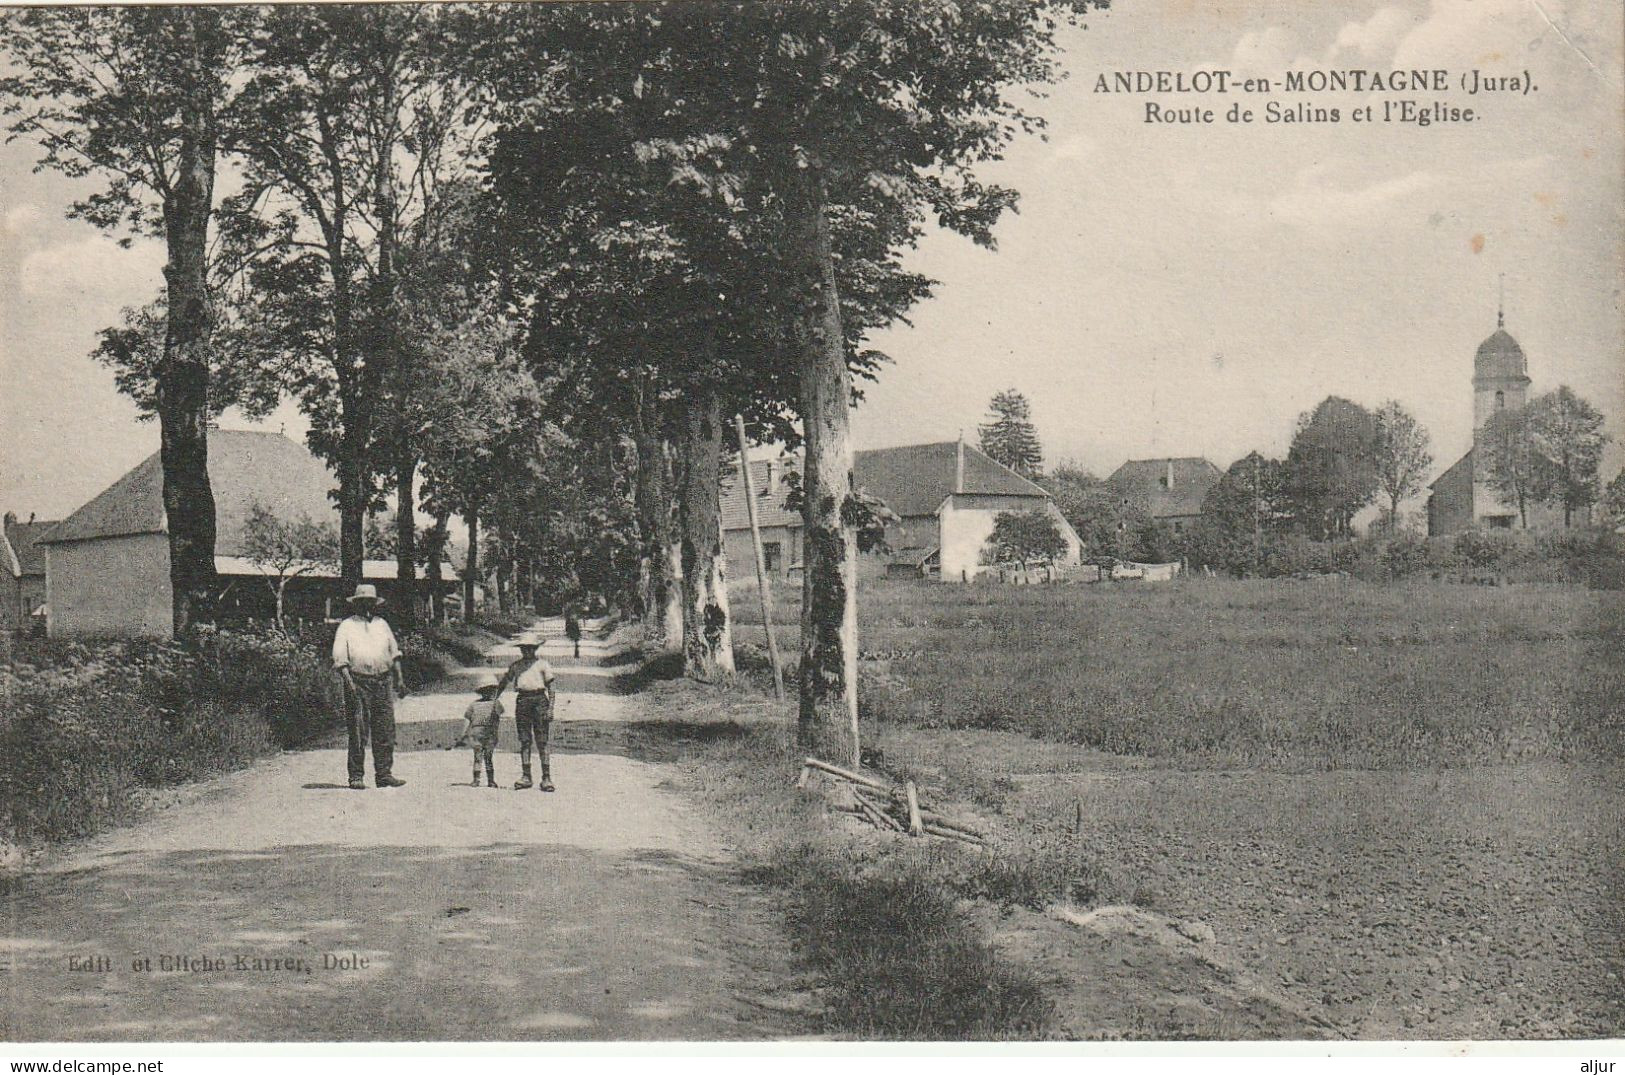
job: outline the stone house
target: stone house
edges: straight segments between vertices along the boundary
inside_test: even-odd
[[[48,628],[51,637],[127,637],[168,638],[172,633],[167,520],[162,497],[162,471],[159,453],[154,453],[39,539],[46,552]],[[283,521],[330,520],[337,530],[337,511],[327,493],[337,485],[331,470],[304,447],[277,433],[212,429],[209,438],[209,473],[216,506],[216,567],[221,588],[218,607],[222,619],[267,619],[273,614],[275,598],[268,581],[275,574],[249,557],[244,531],[254,505],[262,505]],[[288,585],[286,612],[295,619],[329,619],[344,606],[336,566],[308,572]],[[393,560],[367,560],[363,577],[376,584],[387,603],[426,602],[429,584],[420,578],[411,591],[395,584],[396,566]],[[449,563],[442,566],[442,587],[450,594],[459,577]]]
[[[1055,521],[1068,547],[1063,562],[1077,564],[1082,542],[1044,489],[960,440],[856,452],[853,473],[858,489],[881,500],[900,518],[885,530],[890,554],[861,556],[858,568],[862,576],[934,576],[953,581],[967,581],[983,572],[982,552],[1000,512],[1042,511]],[[787,472],[798,464],[784,457],[753,463],[751,476],[769,574],[775,577],[799,576],[801,569],[801,516],[784,508]],[[729,474],[722,492],[722,519],[729,578],[753,578],[754,567],[747,509],[735,474]]]
[[[1175,533],[1182,533],[1194,526],[1201,516],[1203,502],[1207,494],[1223,477],[1223,471],[1203,457],[1172,457],[1126,461],[1108,477],[1107,484],[1119,498],[1124,509],[1137,508],[1144,511],[1153,522],[1167,526]]]
[[[46,600],[46,552],[37,541],[58,524],[54,521],[38,521],[32,515],[23,523],[14,512],[6,512],[0,530],[0,563],[6,570],[6,587],[0,603],[0,630],[29,630],[43,625]]]

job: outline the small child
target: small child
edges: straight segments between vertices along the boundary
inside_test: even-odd
[[[479,698],[468,706],[464,714],[464,725],[456,746],[471,746],[473,751],[473,771],[471,786],[480,787],[480,770],[482,759],[488,788],[497,787],[494,775],[493,751],[497,739],[500,719],[503,711],[498,695],[498,679],[493,673],[483,673],[476,686]]]

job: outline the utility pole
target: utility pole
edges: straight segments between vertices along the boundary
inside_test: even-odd
[[[745,499],[752,538],[757,579],[766,641],[773,676],[775,699],[782,702],[785,696],[781,663],[776,643],[771,592],[767,573],[754,492],[751,481],[746,432],[742,415],[735,414],[735,427],[739,445],[739,467],[741,487]]]

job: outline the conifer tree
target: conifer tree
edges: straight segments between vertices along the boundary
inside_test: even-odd
[[[988,422],[980,426],[980,447],[989,457],[1028,478],[1036,478],[1042,474],[1042,450],[1039,438],[1030,416],[1030,406],[1024,395],[1013,387],[995,395],[990,402]]]

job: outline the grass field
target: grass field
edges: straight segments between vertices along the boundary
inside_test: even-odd
[[[1625,1032],[1625,868],[1617,849],[1625,810],[1625,594],[1556,587],[1399,586],[1327,579],[1314,581],[1191,580],[1163,587],[1004,587],[879,582],[860,594],[863,706],[866,755],[895,777],[913,778],[933,801],[963,804],[997,833],[996,860],[1076,871],[1059,888],[1084,907],[1126,903],[1213,927],[1218,949],[1265,991],[1338,1034],[1363,1038],[1615,1037]],[[1019,980],[1048,982],[1048,1036],[1164,1037],[1296,1036],[1290,1021],[1259,1024],[1217,1005],[1191,969],[1054,935],[994,914],[979,937]],[[754,592],[742,588],[733,603],[740,640],[761,642]],[[876,884],[907,871],[894,856],[915,854],[904,841],[859,874]],[[795,653],[795,591],[778,593],[781,649]]]
[[[860,648],[887,659],[867,663],[863,713],[876,724],[999,730],[1121,754],[1206,765],[1296,768],[1381,768],[1621,756],[1625,724],[1625,594],[1553,587],[1384,586],[1343,579],[1242,581],[1204,579],[1159,586],[950,586],[927,582],[874,584],[860,595]],[[733,604],[740,639],[761,644],[760,617],[753,588],[741,588]],[[776,594],[781,650],[794,654],[796,593],[788,588]]]

